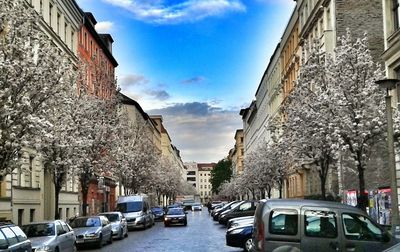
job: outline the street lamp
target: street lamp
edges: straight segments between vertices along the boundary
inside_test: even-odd
[[[400,81],[396,79],[382,79],[384,80],[379,80],[374,83],[378,84],[381,88],[386,89],[385,103],[386,102],[387,129],[387,133],[388,133],[387,137],[389,160],[388,159],[391,181],[391,192],[392,196],[391,199],[392,221],[392,234],[396,236],[400,234],[400,223],[399,216],[397,184],[396,167],[395,163],[394,146],[393,120],[392,115],[391,96],[389,91],[396,88],[400,83]]]

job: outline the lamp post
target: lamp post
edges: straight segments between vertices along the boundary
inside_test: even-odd
[[[393,125],[392,110],[390,90],[396,88],[400,81],[396,79],[385,79],[374,82],[382,88],[386,90],[385,102],[386,102],[387,129],[387,137],[389,160],[388,160],[390,172],[391,186],[391,197],[392,225],[392,234],[396,236],[400,234],[400,226],[398,202],[397,178],[396,173],[395,156],[394,152]]]

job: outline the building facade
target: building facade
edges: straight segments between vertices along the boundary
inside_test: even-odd
[[[234,137],[235,141],[235,145],[233,149],[231,149],[231,150],[228,157],[232,163],[232,174],[235,175],[239,175],[243,173],[244,165],[244,136],[243,129],[237,129]]]
[[[10,220],[19,225],[25,224],[30,222],[48,219],[53,219],[55,215],[55,191],[51,176],[44,169],[43,162],[41,154],[31,149],[26,149],[21,158],[22,164],[20,168],[16,169],[10,174],[4,177],[0,186],[0,220]],[[56,0],[52,1],[48,0],[27,0],[27,8],[32,8],[41,16],[40,23],[40,28],[59,49],[66,54],[68,58],[72,63],[76,64],[78,60],[77,53],[77,38],[82,18],[82,14],[79,7],[74,0]],[[76,178],[72,177],[68,177],[66,182],[61,191],[59,197],[59,211],[61,219],[66,219],[73,216],[79,212],[79,205],[78,184]]]
[[[197,164],[198,172],[198,192],[200,196],[201,202],[204,203],[208,202],[212,197],[212,193],[211,176],[211,172],[214,167],[215,167],[215,163],[199,163]]]

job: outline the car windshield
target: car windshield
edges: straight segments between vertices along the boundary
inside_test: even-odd
[[[101,225],[100,218],[96,217],[83,217],[81,218],[77,218],[73,220],[70,224],[70,225],[72,228],[89,227],[100,227]]]
[[[24,225],[23,224],[22,229],[27,236],[28,238],[37,237],[47,236],[51,236],[55,235],[55,232],[54,223],[41,223],[39,224],[32,224]]]
[[[152,208],[152,211],[157,213],[162,212],[164,211],[160,208]]]
[[[180,215],[184,214],[183,209],[175,208],[171,208],[173,209],[169,209],[167,215]]]
[[[130,202],[118,203],[117,206],[117,210],[123,213],[133,212],[137,212],[142,210],[143,202],[137,201],[135,202]]]
[[[119,215],[117,214],[101,214],[99,215],[107,217],[110,222],[115,222],[119,220]]]

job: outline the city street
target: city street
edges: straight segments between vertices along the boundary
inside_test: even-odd
[[[242,251],[241,249],[229,247],[225,245],[225,236],[226,228],[215,222],[210,217],[206,208],[203,208],[203,211],[198,211],[194,212],[188,211],[188,223],[187,227],[181,226],[164,227],[163,222],[158,222],[151,228],[144,230],[130,231],[128,237],[123,240],[116,240],[110,245],[105,245],[101,250],[88,248],[86,249],[80,249],[80,251],[106,251],[113,252],[118,251],[122,252],[135,251],[147,251],[151,252],[155,251],[194,252],[214,251],[225,252],[231,252]]]

